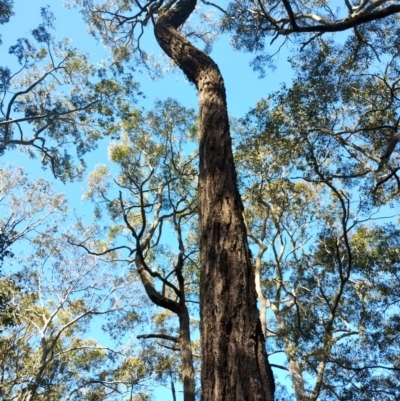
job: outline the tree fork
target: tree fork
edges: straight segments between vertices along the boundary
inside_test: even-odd
[[[243,218],[243,206],[237,186],[230,134],[224,83],[218,67],[212,59],[192,45],[178,30],[195,8],[197,0],[180,0],[171,10],[162,10],[155,24],[155,36],[162,49],[177,64],[196,87],[199,93],[200,123],[200,139],[199,212],[200,250],[201,269],[200,292],[202,363],[201,381],[202,385],[202,401],[274,401],[274,383],[272,371],[266,355],[263,335],[256,303],[255,276],[249,253],[246,230]]]

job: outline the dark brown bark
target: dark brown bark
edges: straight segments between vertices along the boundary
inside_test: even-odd
[[[176,63],[196,86],[199,92],[200,124],[199,222],[201,267],[200,302],[201,314],[202,364],[201,381],[203,401],[274,401],[274,384],[272,372],[265,352],[264,339],[257,309],[254,271],[249,255],[246,231],[243,219],[243,207],[237,185],[232,150],[224,84],[219,69],[212,59],[196,48],[177,31],[195,8],[196,0],[182,0],[172,9],[164,12],[155,24],[155,35],[161,47]]]

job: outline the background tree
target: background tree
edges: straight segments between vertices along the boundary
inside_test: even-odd
[[[8,262],[10,258],[14,257],[13,248],[17,242],[23,247],[22,241],[28,242],[30,235],[41,227],[43,228],[46,220],[65,210],[65,198],[62,196],[54,196],[48,183],[40,180],[36,182],[29,182],[26,173],[20,168],[5,166],[0,169],[0,210],[1,214],[0,223],[0,277],[3,276],[2,266]],[[7,289],[8,284],[18,290],[17,284],[9,277],[2,280],[2,290],[0,293],[0,319],[2,323],[7,326],[14,323],[17,312],[11,304],[12,295]],[[49,203],[49,197],[53,201]]]
[[[370,283],[367,266],[360,267],[365,260],[360,254],[368,253],[375,243],[356,241],[361,237],[392,231],[393,226],[372,224],[373,217],[392,214],[381,209],[382,205],[394,206],[398,199],[399,184],[396,148],[398,141],[397,83],[398,59],[397,35],[391,35],[398,30],[398,5],[387,2],[362,2],[358,4],[345,3],[343,7],[333,10],[325,4],[318,7],[284,1],[273,4],[264,4],[260,2],[232,2],[225,15],[225,28],[234,32],[234,42],[237,47],[258,53],[252,65],[263,74],[273,60],[266,44],[267,36],[287,44],[289,36],[298,44],[300,50],[289,60],[296,74],[293,84],[259,103],[246,120],[247,125],[254,121],[257,127],[246,139],[248,147],[259,155],[267,145],[275,151],[274,157],[264,159],[269,172],[274,172],[276,161],[290,164],[288,180],[294,183],[300,178],[318,188],[324,187],[333,194],[326,201],[331,207],[329,219],[323,218],[325,230],[319,233],[317,252],[310,254],[308,249],[301,251],[307,255],[309,270],[319,265],[317,285],[334,319],[335,312],[346,327],[339,325],[334,330],[352,333],[346,341],[341,342],[339,334],[331,334],[330,345],[314,361],[313,371],[321,385],[303,392],[304,375],[298,373],[306,370],[307,359],[302,360],[299,354],[293,358],[289,355],[300,347],[296,343],[287,354],[297,399],[314,399],[319,395],[325,399],[379,398],[394,399],[398,398],[398,389],[393,378],[398,370],[398,361],[382,356],[397,352],[398,341],[391,343],[392,349],[385,351],[387,343],[382,337],[379,342],[382,352],[379,356],[372,351],[373,345],[368,340],[380,325],[385,333],[388,318],[391,322],[398,320],[383,304],[365,305],[357,290],[359,283]],[[297,290],[296,279],[292,278],[286,283],[293,287],[287,299],[293,310],[300,302],[302,291]],[[276,238],[286,238],[289,245],[291,236],[286,221],[283,226],[276,227]],[[258,222],[258,236],[254,238],[261,252],[268,238]],[[381,316],[380,324],[370,319],[365,330],[363,311],[373,308],[371,315]],[[340,275],[345,266],[348,272],[335,281],[327,280],[334,267]],[[271,204],[261,203],[265,214],[282,201],[271,197]],[[337,37],[323,34],[349,29],[345,36]],[[269,184],[265,178],[260,178],[257,189]],[[342,210],[335,220],[334,203]],[[298,306],[298,319],[300,329],[302,307]],[[318,306],[308,300],[317,315]],[[275,222],[278,217],[269,215],[269,221]],[[298,256],[297,269],[304,264]],[[312,294],[309,282],[303,286]],[[392,252],[398,252],[397,245],[393,244]],[[334,299],[339,301],[333,313]],[[304,355],[312,354],[312,350],[304,351]],[[274,251],[277,246],[269,239]],[[276,305],[271,303],[271,309],[276,311]],[[337,287],[336,294],[329,292]],[[283,304],[281,311],[288,312]],[[294,326],[289,332],[296,333]],[[339,298],[344,298],[343,307]],[[330,291],[322,290],[326,285]]]
[[[399,251],[395,226],[380,221],[398,214],[381,208],[389,193],[392,202],[399,196],[393,191],[381,191],[377,194],[369,178],[371,170],[358,175],[353,173],[355,164],[363,165],[361,157],[344,157],[342,147],[331,142],[308,127],[324,117],[323,112],[312,114],[313,104],[317,110],[318,103],[300,103],[294,94],[300,89],[296,81],[293,89],[281,92],[261,103],[242,121],[243,125],[237,132],[239,143],[237,157],[245,203],[249,236],[254,245],[256,280],[262,322],[268,322],[264,328],[270,349],[285,354],[286,363],[271,364],[290,373],[296,400],[332,399],[339,400],[371,398],[397,399],[399,391],[395,378],[400,368],[396,356],[400,342],[392,337],[391,329],[398,319],[396,307],[398,301],[395,288],[389,303],[385,301],[388,280],[395,282],[396,262],[383,256],[387,252],[396,255]],[[371,285],[370,269],[374,271],[380,285]],[[384,252],[380,244],[387,241],[386,236],[397,239],[389,242]],[[389,342],[382,337],[377,341],[377,331],[388,334]],[[287,113],[287,100],[294,109],[293,114]],[[311,85],[306,80],[303,90],[311,92]],[[336,100],[333,96],[332,102],[320,105],[329,109]],[[336,135],[331,133],[333,140],[340,139],[341,131]],[[352,110],[351,118],[357,119],[359,115]],[[292,131],[292,121],[299,131]],[[341,111],[347,106],[344,100]],[[381,266],[375,270],[376,262]]]
[[[18,39],[16,44],[10,47],[9,53],[17,58],[18,65],[12,69],[4,66],[0,68],[0,154],[9,149],[17,147],[28,152],[30,157],[40,156],[42,165],[50,167],[54,175],[64,181],[80,175],[85,167],[84,154],[97,147],[99,139],[106,135],[112,135],[115,129],[114,125],[115,119],[123,114],[123,103],[135,104],[139,86],[128,73],[119,81],[105,64],[94,66],[87,55],[72,47],[67,39],[57,42],[54,36],[54,17],[49,8],[42,8],[41,13],[43,21],[37,28],[32,30],[32,39],[22,38]],[[71,152],[74,147],[76,159]]]
[[[15,256],[12,260],[19,268],[9,273],[10,265],[0,281],[0,294],[8,300],[7,308],[1,311],[1,334],[0,341],[1,357],[0,392],[2,399],[36,400],[49,399],[101,400],[129,394],[134,395],[141,392],[140,383],[152,376],[151,365],[142,365],[139,350],[133,350],[126,344],[120,346],[106,334],[111,326],[115,330],[118,321],[123,319],[126,329],[140,323],[140,314],[136,314],[135,310],[142,300],[139,296],[133,298],[129,296],[138,285],[134,275],[117,267],[117,253],[104,258],[90,255],[70,244],[73,239],[73,232],[62,232],[67,210],[65,197],[52,193],[51,187],[45,181],[29,182],[26,175],[21,170],[9,171],[3,168],[2,175],[9,179],[9,199],[3,199],[2,206],[9,209],[8,223],[15,222],[13,232],[18,233],[19,248],[24,240],[30,245],[25,247],[26,252],[15,251]],[[93,237],[96,231],[78,224],[75,235]],[[93,340],[93,325],[101,326],[104,322],[103,346],[100,341],[101,328],[95,330],[98,338]]]
[[[259,3],[231,4],[225,18],[225,27],[234,33],[234,43],[240,48],[258,52],[253,63],[254,68],[262,72],[273,61],[265,42],[269,35],[286,43],[289,37],[299,44],[289,61],[295,73],[293,85],[272,96],[258,105],[253,114],[258,116],[261,132],[265,127],[270,139],[290,141],[294,145],[286,147],[295,159],[304,179],[315,182],[337,178],[348,188],[363,181],[363,193],[372,203],[381,202],[385,203],[395,197],[398,187],[396,147],[398,140],[397,85],[399,45],[397,35],[399,6],[388,2],[365,1],[359,4],[345,3],[335,11],[328,7],[302,8],[295,2],[281,2],[270,10]],[[324,34],[344,30],[346,34],[339,37]],[[246,13],[239,11],[248,6],[251,10]]]
[[[171,99],[165,102],[157,102],[153,110],[145,114],[135,110],[127,121],[122,124],[121,142],[110,143],[109,158],[119,166],[118,178],[112,182],[109,169],[102,164],[89,176],[87,196],[95,202],[98,219],[106,210],[110,217],[109,236],[119,248],[128,250],[127,262],[136,266],[136,270],[150,300],[157,306],[163,308],[161,312],[156,307],[153,317],[155,323],[153,332],[138,335],[140,339],[158,339],[167,349],[181,352],[179,370],[183,386],[184,400],[195,400],[195,374],[191,340],[190,311],[198,315],[198,310],[193,305],[198,304],[197,244],[193,239],[193,228],[197,206],[197,196],[195,187],[197,182],[197,171],[193,163],[198,158],[196,154],[185,155],[184,150],[188,148],[197,132],[195,114]],[[173,360],[159,354],[160,361],[164,359],[161,377],[169,376],[177,369]],[[113,252],[116,247],[109,247],[106,252]],[[84,242],[79,244],[92,252]]]

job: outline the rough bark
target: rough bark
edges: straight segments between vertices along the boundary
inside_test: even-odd
[[[212,59],[196,48],[177,31],[195,8],[196,0],[180,0],[174,8],[163,12],[155,24],[155,34],[158,42],[162,48],[184,72],[190,81],[194,83],[199,92],[200,128],[199,221],[201,270],[200,291],[202,363],[201,380],[203,401],[274,401],[274,384],[272,372],[266,355],[263,335],[257,309],[254,270],[250,259],[246,231],[243,218],[243,207],[237,185],[230,135],[224,83],[220,71]]]

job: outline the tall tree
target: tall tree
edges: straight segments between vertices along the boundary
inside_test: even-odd
[[[397,355],[400,343],[392,334],[398,320],[398,298],[396,286],[389,290],[388,283],[398,282],[394,275],[398,267],[392,256],[399,253],[397,229],[392,224],[382,223],[382,219],[393,215],[392,211],[381,211],[379,206],[371,207],[367,196],[358,196],[363,191],[361,183],[353,183],[351,190],[345,190],[343,182],[337,178],[316,183],[306,183],[299,179],[299,144],[290,152],[292,144],[284,138],[276,140],[274,131],[259,132],[248,117],[244,122],[243,135],[237,138],[239,143],[237,157],[246,209],[245,215],[250,239],[253,245],[257,289],[264,331],[267,337],[268,348],[278,356],[271,356],[272,366],[290,373],[295,400],[345,400],[369,398],[396,399],[399,389],[396,379],[399,369]],[[266,120],[281,119],[280,114],[274,109],[269,113],[263,108],[261,125],[264,129]],[[278,382],[279,394],[282,387],[289,387],[287,381]],[[294,399],[286,393],[281,399]],[[251,134],[253,128],[257,133]]]
[[[236,174],[233,158],[224,83],[218,68],[211,58],[192,45],[178,30],[194,10],[197,1],[182,1],[162,7],[162,3],[149,4],[151,13],[159,12],[160,16],[155,23],[154,32],[157,40],[162,48],[184,72],[190,81],[194,83],[199,92],[200,117],[199,136],[200,161],[198,194],[199,206],[200,274],[201,357],[201,391],[203,400],[238,400],[251,399],[273,401],[274,383],[271,369],[268,362],[256,301],[256,293],[254,283],[254,271],[251,261],[243,215],[243,208],[236,182]],[[119,27],[130,26],[132,31],[139,22],[139,16],[146,16],[145,8],[140,9],[135,17],[121,15],[125,11],[129,11],[133,4],[118,2],[94,6],[91,1],[87,6],[87,14],[94,24],[111,26],[110,30],[103,31],[104,36],[115,35]],[[111,16],[109,21],[101,21],[102,14]]]
[[[96,232],[96,228],[83,228],[82,223],[67,232],[61,230],[66,221],[68,211],[65,196],[54,193],[50,185],[44,180],[30,181],[22,170],[2,166],[1,173],[2,210],[0,224],[4,232],[12,232],[11,242],[19,242],[14,249],[15,257],[5,265],[6,271],[0,282],[0,300],[7,300],[5,307],[0,306],[0,397],[6,400],[17,399],[22,401],[51,399],[58,400],[103,400],[126,394],[131,396],[140,394],[140,384],[152,375],[154,364],[144,364],[136,351],[109,338],[122,319],[126,327],[132,327],[141,320],[135,310],[142,298],[129,296],[139,283],[134,274],[119,271],[116,253],[101,258],[88,254],[72,245],[74,235],[90,237]],[[104,324],[103,339],[92,339],[94,323],[99,327]],[[102,246],[102,242],[92,246]]]
[[[144,29],[150,19],[154,25],[154,34],[162,49],[179,67],[196,87],[199,93],[200,120],[199,139],[199,234],[201,267],[200,296],[202,351],[202,400],[241,400],[245,399],[272,400],[274,392],[272,373],[265,354],[264,340],[255,300],[254,270],[251,261],[243,215],[243,207],[236,181],[236,173],[233,159],[224,84],[218,68],[211,58],[191,44],[180,31],[195,8],[196,0],[171,1],[165,4],[162,0],[145,3],[117,1],[107,2],[84,1],[87,19],[99,30],[105,41],[116,49],[118,34],[124,43],[125,55],[137,46]],[[357,27],[370,23],[373,28],[376,22],[386,17],[389,24],[400,7],[389,2],[366,2],[357,7],[345,2],[349,16],[336,18],[330,9],[321,16],[312,14],[312,10],[323,12],[324,6],[307,6],[305,15],[303,4],[284,2],[270,5],[250,2],[234,2],[226,13],[226,25],[237,33],[236,41],[252,50],[262,47],[265,34],[280,35],[311,33],[310,40],[324,32],[332,32],[354,28],[357,35]]]
[[[394,378],[398,373],[398,361],[393,357],[398,351],[399,339],[392,340],[391,328],[398,319],[395,308],[388,307],[385,300],[390,292],[390,306],[398,305],[396,287],[389,291],[385,280],[398,281],[392,275],[393,259],[386,265],[379,253],[383,250],[379,244],[388,235],[397,239],[396,229],[391,225],[379,223],[379,219],[392,214],[384,205],[395,206],[399,200],[399,163],[396,148],[398,141],[398,61],[399,49],[397,36],[398,16],[360,26],[338,39],[320,35],[298,36],[305,45],[300,52],[293,52],[290,61],[295,73],[294,83],[260,102],[244,120],[245,129],[241,139],[242,162],[252,171],[245,174],[254,185],[243,190],[247,199],[253,199],[255,206],[248,205],[252,240],[257,244],[256,266],[261,267],[260,299],[270,307],[276,318],[270,320],[269,346],[277,351],[285,349],[288,365],[279,367],[290,371],[296,400],[321,399],[341,400],[370,398],[397,399],[399,388]],[[317,189],[320,206],[309,198],[292,224],[299,197],[296,188],[300,180],[306,180],[312,193]],[[243,40],[248,32],[257,32],[260,46],[264,43],[267,33],[267,23],[262,30],[253,17],[245,23],[253,22],[253,29],[246,28],[240,36]],[[305,218],[310,228],[315,218],[314,234],[306,229],[312,241],[305,246],[298,236]],[[259,48],[261,55],[255,61],[255,67],[265,67],[262,62],[268,59],[267,49]],[[395,239],[385,251],[398,253],[398,246]],[[370,269],[375,270],[377,281],[371,280]],[[274,181],[283,180],[277,192]],[[317,348],[320,343],[326,344],[323,350]],[[380,273],[375,269],[376,263],[380,264]],[[380,352],[373,352],[378,343]],[[269,256],[266,247],[274,252]],[[308,16],[315,21],[316,14]],[[330,206],[327,211],[322,203]],[[328,343],[322,334],[330,338]]]
[[[196,122],[194,112],[183,107],[171,99],[164,102],[158,102],[151,112],[145,113],[135,110],[129,119],[121,124],[123,129],[119,143],[111,143],[109,150],[110,159],[119,165],[120,171],[112,186],[110,172],[106,166],[100,165],[89,177],[89,186],[86,196],[95,202],[98,217],[105,218],[104,210],[110,215],[109,236],[119,249],[129,250],[126,262],[134,265],[146,292],[151,301],[157,306],[164,309],[153,318],[158,322],[153,331],[137,336],[143,340],[156,339],[164,342],[165,346],[180,352],[180,374],[182,378],[184,399],[188,401],[195,401],[195,380],[189,311],[193,309],[191,302],[197,303],[196,288],[198,281],[195,272],[196,264],[193,260],[197,253],[197,245],[190,241],[190,227],[193,223],[197,206],[195,184],[197,171],[193,164],[197,154],[184,157],[183,146],[190,146],[190,140],[196,132]],[[164,324],[169,314],[177,317],[178,323],[167,331]],[[164,236],[168,225],[173,229],[167,245]],[[177,253],[172,250],[173,237],[176,241]],[[104,253],[112,252],[116,249],[110,246]],[[85,243],[78,244],[93,252]],[[177,369],[170,367],[169,373]],[[199,314],[195,308],[194,313]]]

